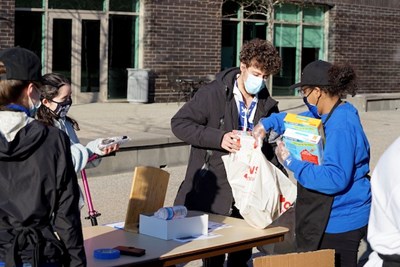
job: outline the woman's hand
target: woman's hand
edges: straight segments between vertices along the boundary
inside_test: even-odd
[[[104,148],[101,150],[103,153],[103,155],[106,155],[118,150],[119,149],[119,145],[117,144],[115,144]]]

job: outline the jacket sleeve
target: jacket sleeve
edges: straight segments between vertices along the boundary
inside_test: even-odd
[[[76,174],[74,168],[71,157],[70,145],[68,137],[64,133],[60,131],[61,148],[60,149],[60,156],[57,163],[57,201],[54,213],[54,228],[61,240],[64,244],[69,254],[66,265],[64,266],[72,266],[76,267],[81,266],[86,266],[86,258],[85,254],[80,213],[78,204],[79,198],[79,187]]]
[[[72,144],[70,148],[72,159],[73,164],[75,172],[77,173],[84,169],[86,167],[89,156],[89,154],[86,148],[87,147],[85,147],[79,143],[74,143],[76,144]]]
[[[69,137],[71,145],[72,159],[76,174],[84,169],[91,168],[95,167],[99,165],[102,159],[96,159],[92,161],[88,162],[89,157],[91,157],[94,153],[100,155],[104,154],[98,147],[98,146],[102,139],[96,139],[90,142],[85,146],[81,144],[77,136],[75,131],[70,123],[66,123],[67,133]]]
[[[336,194],[341,192],[347,188],[354,178],[354,170],[356,154],[356,147],[355,134],[349,131],[343,130],[331,131],[326,137],[326,142],[324,150],[324,159],[322,165],[317,165],[305,161],[301,161],[293,158],[288,167],[294,174],[299,183],[308,189],[314,190],[326,194]],[[347,148],[344,150],[339,148]]]
[[[285,112],[280,112],[282,113],[272,113],[269,117],[263,118],[260,121],[266,131],[268,132],[272,129],[277,133],[280,135],[282,135],[283,134],[285,130],[284,121],[286,114]]]
[[[86,147],[85,147],[90,157],[94,154],[96,154],[103,157],[104,153],[103,151],[99,149],[99,145],[103,139],[99,138],[94,140],[93,140],[88,143],[87,143]],[[87,163],[85,169],[90,168],[97,167],[101,162],[101,158],[97,158]]]
[[[200,89],[191,100],[184,105],[173,117],[171,120],[171,128],[176,137],[191,145],[196,146],[214,149],[221,149],[222,138],[226,132],[224,130],[220,129],[219,120],[216,110],[223,108],[225,108],[225,101],[217,104],[218,99],[215,94],[216,88],[205,86]]]

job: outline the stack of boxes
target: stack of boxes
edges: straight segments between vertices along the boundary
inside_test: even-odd
[[[303,161],[308,161],[318,165],[322,164],[323,158],[323,150],[325,139],[322,122],[322,120],[294,114],[288,113],[284,120],[285,127],[286,129],[283,135],[283,142],[293,157]]]

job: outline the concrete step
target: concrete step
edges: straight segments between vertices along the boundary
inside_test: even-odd
[[[151,166],[155,167],[176,166],[186,165],[189,157],[190,146],[175,137],[169,136],[153,136],[153,139],[147,132],[145,140],[140,138],[122,145],[115,155],[116,156],[108,156],[102,159],[102,162],[97,167],[87,169],[86,172],[89,177],[94,176],[98,176],[111,175],[117,173],[132,172],[136,166]],[[82,143],[86,143],[90,140],[82,140]],[[139,134],[134,134],[137,139]]]

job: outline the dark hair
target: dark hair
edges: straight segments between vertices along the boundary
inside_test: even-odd
[[[253,39],[253,40],[246,42],[243,46],[241,50],[239,58],[241,63],[245,63],[246,67],[253,66],[260,69],[269,74],[275,74],[280,70],[281,66],[281,59],[277,50],[272,44],[272,43],[266,40],[258,39]]]
[[[357,79],[356,73],[353,67],[348,63],[342,64],[333,64],[331,68],[330,68],[328,72],[329,78],[329,82],[330,86],[323,86],[320,88],[329,94],[329,95],[333,96],[337,96],[341,97],[349,94],[353,96],[357,93],[358,88]]]
[[[0,80],[0,110],[8,110],[5,106],[11,103],[17,103],[20,101],[23,90],[28,86],[30,82],[29,81],[13,80]],[[2,62],[0,62],[0,75],[6,73],[6,68]]]
[[[71,84],[67,77],[63,76],[62,74],[56,73],[49,73],[44,75],[43,74],[41,81],[42,85],[40,88],[41,95],[41,99],[46,99],[51,101],[58,95],[58,91],[62,86],[67,85],[71,85]],[[37,115],[38,120],[48,125],[54,126],[54,120],[58,119],[57,115],[44,105],[41,105],[38,110]],[[78,122],[67,115],[65,119],[71,122],[75,130],[80,130]]]

